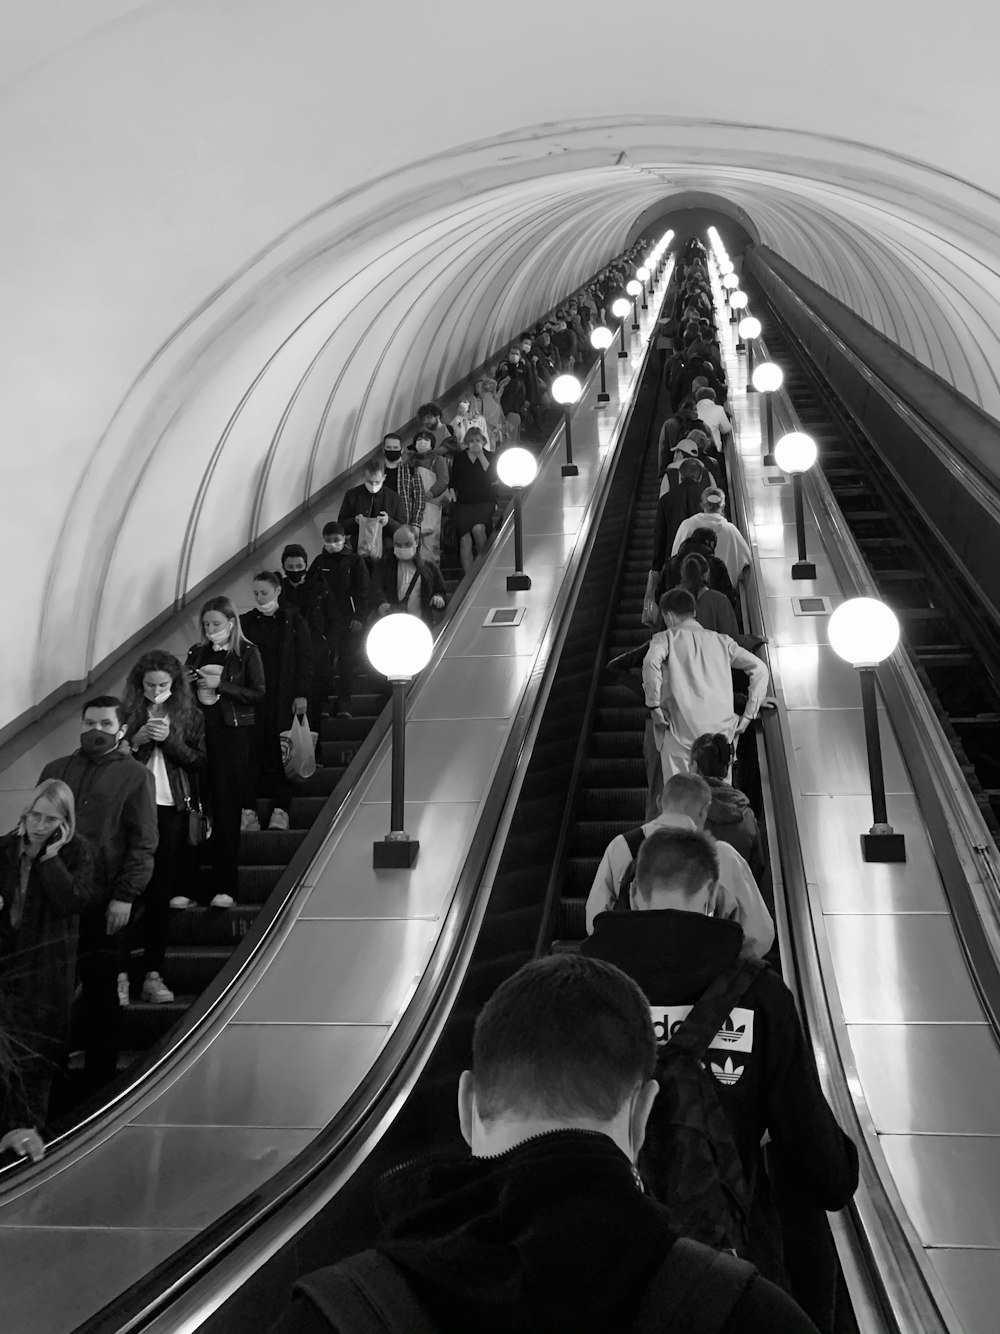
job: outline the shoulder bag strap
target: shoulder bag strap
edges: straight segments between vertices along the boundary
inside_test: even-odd
[[[669,1040],[668,1044],[672,1049],[685,1052],[699,1060],[703,1059],[713,1039],[733,1007],[749,988],[765,965],[757,958],[745,958],[716,978]]]
[[[437,1334],[399,1269],[391,1260],[374,1250],[368,1250],[309,1276],[296,1285],[296,1290],[306,1294],[338,1334]]]
[[[681,1238],[676,1241],[646,1289],[638,1316],[631,1327],[631,1334],[720,1334],[757,1272],[751,1264],[687,1238]]]

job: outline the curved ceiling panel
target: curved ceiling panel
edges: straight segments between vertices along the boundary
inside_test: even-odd
[[[0,268],[5,296],[0,353],[7,374],[0,426],[12,448],[5,472],[9,549],[38,551],[13,589],[8,621],[19,628],[0,687],[0,728],[89,668],[373,447],[385,428],[462,376],[619,249],[638,220],[714,196],[733,219],[995,415],[1000,415],[999,161],[993,143],[995,12],[975,7],[977,41],[969,42],[959,11],[925,43],[914,20],[849,0],[827,16],[764,0],[739,35],[747,68],[781,71],[754,84],[754,124],[742,123],[746,92],[737,80],[706,80],[699,62],[672,62],[665,81],[644,51],[631,78],[587,77],[622,33],[663,23],[652,0],[624,0],[615,10],[583,0],[571,12],[510,0],[503,22],[525,36],[513,60],[506,42],[471,43],[465,0],[439,0],[433,16],[408,6],[335,7],[319,0],[157,0],[11,0],[0,19],[0,172],[12,185],[0,215]],[[904,64],[907,80],[884,78]]]

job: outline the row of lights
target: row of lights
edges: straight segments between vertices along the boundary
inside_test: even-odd
[[[861,836],[862,855],[867,862],[897,862],[905,860],[905,840],[888,822],[875,688],[875,669],[895,650],[899,639],[898,619],[887,605],[873,598],[855,598],[842,603],[831,615],[828,630],[831,646],[840,658],[859,670],[873,809],[873,824],[868,834]],[[766,449],[764,466],[776,466],[792,477],[798,558],[791,571],[792,580],[815,580],[817,567],[807,560],[801,476],[814,465],[818,453],[815,441],[805,432],[792,431],[773,443],[772,396],[783,384],[783,371],[776,363],[765,362],[753,367],[753,341],[763,332],[760,321],[746,313],[739,319],[737,352],[746,349],[748,378],[753,390],[766,396]],[[748,300],[717,230],[712,226],[708,233],[719,278],[734,315],[747,311]]]
[[[405,833],[405,687],[429,662],[434,643],[429,629],[420,618],[404,613],[392,613],[376,623],[366,637],[366,653],[375,670],[387,678],[392,688],[392,735],[390,795],[390,833],[373,844],[374,869],[410,869],[416,862],[420,843]],[[524,447],[512,446],[498,454],[497,471],[501,481],[514,493],[514,573],[507,577],[507,591],[527,591],[532,581],[523,569],[523,492],[537,477],[536,457]],[[612,312],[621,322],[621,357],[626,357],[625,320],[631,308],[633,315],[633,330],[639,330],[638,297],[642,297],[642,310],[648,310],[647,291],[651,295],[663,271],[666,251],[674,233],[668,230],[625,286],[631,300],[620,298],[613,303]],[[566,461],[561,470],[563,477],[577,476],[579,470],[573,461],[571,407],[578,402],[584,389],[580,380],[572,374],[557,376],[549,387],[553,398],[564,410]],[[600,354],[601,388],[597,396],[598,409],[611,400],[606,385],[605,353],[614,340],[614,333],[603,325],[591,331],[591,344]]]

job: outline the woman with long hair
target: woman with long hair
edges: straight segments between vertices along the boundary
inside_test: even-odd
[[[713,590],[710,585],[711,574],[707,558],[698,552],[692,552],[685,557],[681,566],[681,581],[679,586],[690,592],[695,600],[695,614],[698,621],[704,628],[736,638],[739,634],[739,628],[731,602],[723,593]]]
[[[263,570],[254,576],[252,588],[255,606],[240,617],[240,628],[260,653],[265,681],[264,697],[257,706],[255,728],[252,736],[250,765],[246,775],[240,827],[246,832],[259,832],[261,828],[256,807],[258,796],[272,799],[268,830],[288,831],[291,787],[285,774],[281,750],[281,733],[289,728],[295,716],[307,713],[313,661],[311,636],[306,621],[295,608],[279,603],[280,574]]]
[[[5,1084],[8,1119],[40,1125],[45,1121],[52,1081],[64,1064],[68,1049],[78,941],[79,913],[93,897],[94,856],[90,843],[76,832],[75,802],[71,789],[59,779],[47,779],[34,791],[14,831],[0,838],[0,1016],[4,1025],[4,1047],[7,1054]]]
[[[187,858],[189,813],[200,801],[196,776],[206,763],[205,726],[182,663],[170,652],[155,650],[143,655],[133,666],[125,683],[124,702],[127,716],[126,735],[134,757],[152,772],[155,784],[158,826],[158,840],[152,876],[142,896],[142,937],[145,971],[141,999],[153,1003],[166,1003],[175,999],[162,977],[165,955],[170,907],[187,908],[192,902],[181,876],[192,868]]]
[[[215,892],[209,904],[214,908],[232,908],[238,892],[238,862],[242,798],[251,756],[251,741],[256,709],[265,699],[265,674],[259,650],[244,637],[235,607],[228,597],[214,597],[202,604],[199,620],[202,638],[189,650],[185,665],[203,715],[206,744],[206,792],[212,827],[209,849],[213,870]]]

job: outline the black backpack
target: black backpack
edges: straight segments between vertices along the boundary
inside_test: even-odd
[[[677,1240],[647,1287],[638,1315],[631,1325],[631,1334],[720,1334],[757,1271],[749,1263],[711,1249],[688,1239]],[[395,1263],[376,1251],[366,1251],[298,1282],[295,1291],[306,1295],[328,1323],[333,1334],[436,1334],[436,1329]]]
[[[746,1255],[752,1192],[719,1097],[716,1078],[705,1066],[706,1053],[732,1010],[765,966],[755,958],[741,959],[713,981],[687,1017],[660,1048],[656,1072],[660,1090],[651,1113],[638,1168],[655,1198],[667,1209],[675,1232],[721,1250]]]

